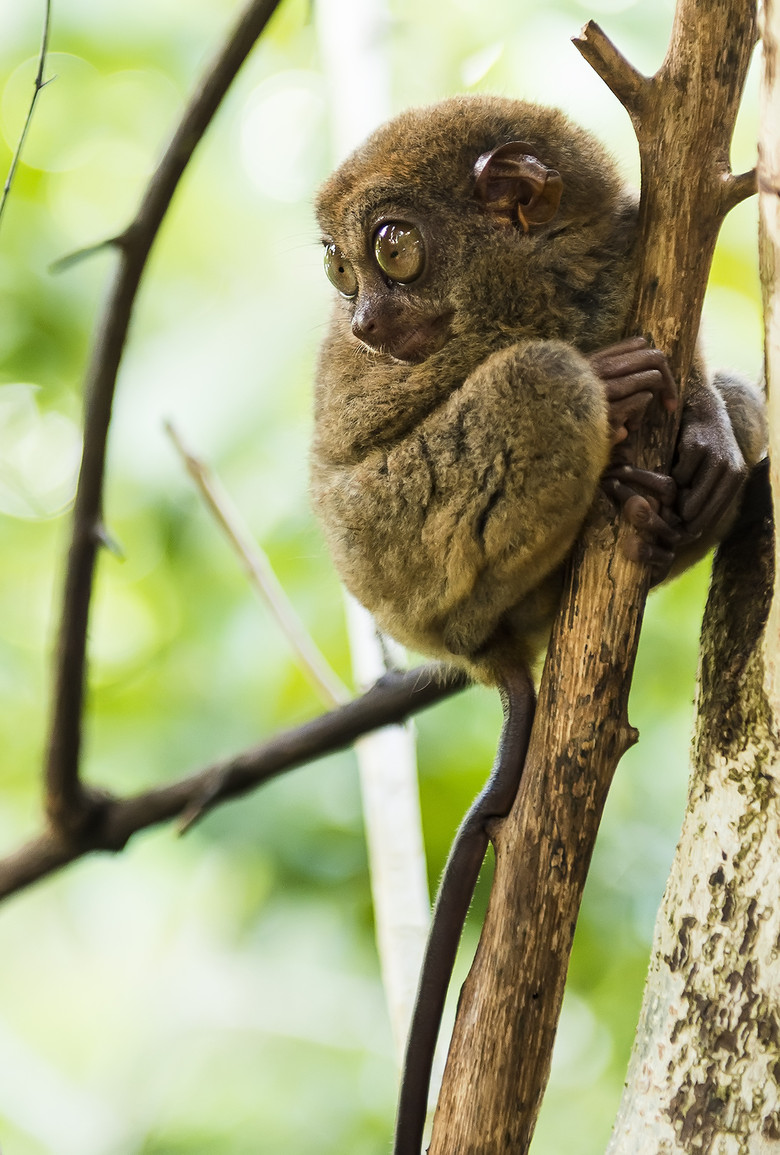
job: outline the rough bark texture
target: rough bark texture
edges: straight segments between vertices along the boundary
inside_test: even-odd
[[[774,544],[768,516],[724,544],[716,559],[702,636],[700,682],[692,783],[684,827],[657,924],[652,961],[627,1084],[609,1150],[610,1155],[653,1155],[683,1152],[725,1155],[780,1151],[780,910],[777,900],[780,750],[776,722],[764,690],[763,639],[773,582]],[[768,482],[762,472],[763,508],[769,513]]]
[[[576,560],[543,675],[535,728],[515,808],[498,832],[496,875],[480,946],[462,996],[434,1125],[430,1155],[519,1155],[528,1149],[548,1073],[574,928],[599,820],[617,760],[635,738],[627,719],[627,699],[647,584],[646,575],[614,548],[619,533],[599,513]],[[587,26],[581,48],[630,110],[639,140],[642,165],[643,258],[632,331],[645,333],[668,354],[674,374],[683,379],[690,364],[711,257],[721,219],[751,183],[728,173],[729,142],[754,37],[754,13],[742,0],[679,0],[669,51],[660,72],[651,80],[638,75],[594,25]],[[654,467],[668,463],[673,430],[650,446],[642,461]]]

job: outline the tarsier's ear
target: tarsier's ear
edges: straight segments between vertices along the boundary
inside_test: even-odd
[[[474,166],[475,183],[474,195],[497,220],[507,225],[519,223],[525,232],[529,232],[530,226],[544,224],[552,220],[557,212],[564,184],[559,173],[543,164],[534,154],[531,146],[521,141],[512,141],[480,156]]]

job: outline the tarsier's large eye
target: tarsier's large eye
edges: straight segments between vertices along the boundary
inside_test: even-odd
[[[329,279],[342,295],[346,297],[352,297],[357,293],[358,285],[357,279],[352,266],[343,255],[336,244],[332,242],[326,245],[324,257],[325,270]]]
[[[405,222],[388,222],[380,227],[374,236],[374,254],[381,270],[394,281],[404,284],[414,281],[422,273],[425,262],[425,249],[424,242],[419,230],[414,226]]]

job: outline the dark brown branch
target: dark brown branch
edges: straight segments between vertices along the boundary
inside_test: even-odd
[[[233,758],[215,764],[170,785],[151,790],[127,799],[95,798],[91,822],[83,825],[80,831],[65,836],[53,826],[4,859],[0,860],[0,900],[92,851],[120,851],[133,835],[145,828],[179,817],[188,826],[218,804],[246,793],[279,774],[351,745],[356,739],[369,732],[399,722],[458,691],[468,684],[463,674],[428,665],[404,673],[388,673],[364,695],[293,730],[281,734]]]
[[[479,949],[462,994],[428,1155],[493,1155],[507,1151],[522,1155],[528,1150],[547,1078],[576,921],[601,814],[616,765],[633,738],[626,708],[648,582],[648,574],[617,549],[619,529],[598,509],[573,560],[542,680],[534,728],[515,807],[497,834],[494,884]],[[755,11],[745,0],[678,0],[670,47],[662,67],[637,100],[638,89],[618,52],[604,48],[605,37],[588,27],[608,87],[631,102],[642,167],[638,288],[627,332],[648,334],[667,354],[674,376],[684,382],[692,359],[707,276],[723,212],[723,180],[737,108],[755,38]],[[673,442],[673,422],[668,420],[640,446],[640,464],[667,469]]]
[[[107,249],[114,248],[121,249],[123,244],[123,237],[111,237],[68,253],[54,261],[49,267],[49,272],[53,274],[63,273],[83,261]]]
[[[235,76],[277,6],[278,0],[252,0],[198,87],[148,187],[134,221],[116,242],[120,252],[118,267],[100,325],[86,382],[84,447],[73,516],[72,536],[67,565],[56,662],[55,683],[46,766],[47,809],[50,821],[66,840],[80,835],[95,820],[101,805],[100,798],[84,788],[79,777],[81,726],[86,676],[86,636],[96,556],[100,538],[106,446],[117,373],[141,276],[155,238],[185,168]]]
[[[45,66],[47,54],[51,19],[51,5],[50,0],[46,0],[45,7],[43,31],[36,75],[34,81],[34,89],[24,124],[11,162],[6,180],[0,198],[0,222],[2,222],[4,212],[31,123],[38,98],[41,91],[49,82],[43,80]]]

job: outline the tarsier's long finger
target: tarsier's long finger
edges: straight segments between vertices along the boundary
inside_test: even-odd
[[[623,544],[623,551],[626,556],[637,563],[650,566],[654,583],[661,580],[668,572],[675,559],[675,553],[646,541],[633,534],[625,538]]]
[[[680,511],[685,522],[686,531],[696,536],[707,528],[716,526],[734,501],[742,483],[740,477],[724,470],[708,490],[704,504],[696,492],[684,493],[680,502]]]
[[[626,464],[622,464],[610,468],[603,478],[604,488],[612,494],[612,486],[623,486],[626,491],[623,499],[615,495],[622,505],[638,488],[655,497],[665,506],[673,505],[677,497],[677,486],[673,478],[668,475]]]
[[[677,525],[671,524],[652,508],[647,499],[635,493],[624,503],[623,510],[624,517],[632,527],[641,533],[649,535],[651,540],[648,544],[662,543],[671,547],[675,546],[680,542],[682,535]]]
[[[631,395],[610,404],[608,416],[612,431],[613,445],[618,444],[627,438],[630,431],[638,428],[649,404],[652,400],[652,393],[648,391]]]
[[[663,396],[666,389],[666,383],[663,373],[656,367],[652,366],[647,368],[639,369],[635,372],[603,378],[608,402],[612,404],[621,399],[646,390],[656,396]]]
[[[595,371],[602,377],[608,374],[609,367],[617,356],[647,347],[647,341],[641,336],[627,338],[622,341],[590,354],[589,359]]]
[[[696,444],[686,444],[685,451],[675,463],[672,470],[672,475],[680,489],[694,488],[703,494],[707,491],[694,481],[702,467],[706,465],[708,457],[707,447],[703,442]],[[691,510],[690,517],[695,516],[696,511]]]
[[[677,387],[664,354],[659,350],[649,347],[644,338],[636,337],[592,354],[589,359],[595,371],[607,385],[609,400],[609,390],[613,388],[613,396],[620,397],[627,391],[635,392],[648,386],[641,380],[643,373],[650,372],[657,375],[647,379],[654,394],[670,412],[677,408]],[[621,386],[615,386],[616,379],[621,381]]]
[[[725,511],[738,492],[743,480],[743,475],[729,468],[728,461],[721,459],[712,461],[703,454],[698,460],[698,468],[694,471],[683,468],[683,462],[676,466],[673,472],[682,492],[680,511],[685,521],[692,526],[699,524],[703,527],[711,523]],[[686,455],[686,466],[690,455]]]

